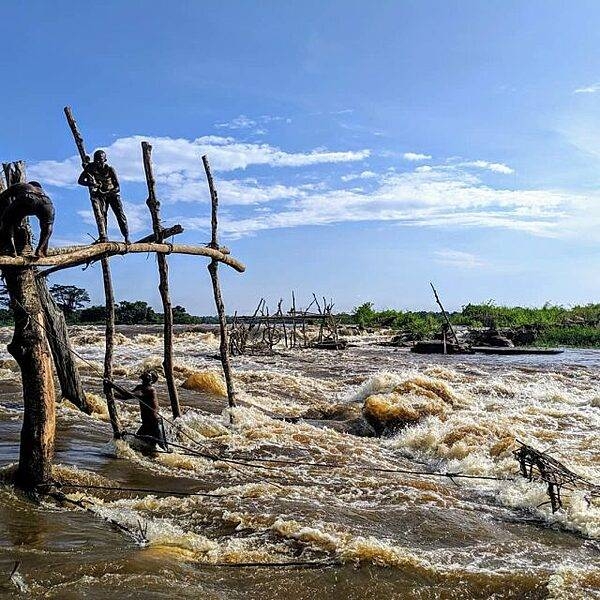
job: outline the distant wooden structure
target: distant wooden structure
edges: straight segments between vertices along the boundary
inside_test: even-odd
[[[234,355],[272,353],[275,347],[281,344],[285,349],[306,348],[310,347],[326,349],[343,349],[346,344],[339,336],[339,325],[340,317],[333,313],[334,303],[323,298],[321,302],[313,292],[313,299],[306,309],[297,309],[296,304],[295,293],[292,291],[292,307],[286,311],[282,308],[283,300],[279,300],[276,311],[271,312],[264,298],[261,298],[252,315],[234,315],[230,328],[230,353]],[[312,332],[308,328],[312,326]]]
[[[47,290],[44,276],[65,269],[101,261],[107,311],[106,328],[106,347],[104,365],[104,389],[115,439],[121,436],[121,427],[112,386],[114,334],[114,298],[109,261],[110,256],[152,252],[157,253],[161,296],[165,310],[165,334],[164,365],[173,414],[179,416],[179,406],[172,376],[172,321],[169,317],[170,307],[166,254],[186,254],[210,258],[209,270],[220,323],[225,324],[225,315],[218,276],[218,264],[223,263],[242,273],[246,267],[217,244],[217,196],[207,158],[203,157],[212,198],[212,239],[208,246],[182,245],[165,243],[165,237],[182,231],[180,225],[167,231],[162,228],[154,185],[150,155],[151,147],[143,142],[142,149],[149,197],[147,203],[152,216],[153,234],[131,244],[109,241],[103,216],[95,201],[91,198],[99,236],[97,244],[50,249],[47,257],[37,259],[33,256],[30,232],[26,226],[14,237],[19,256],[0,255],[0,267],[9,295],[15,318],[14,336],[7,348],[19,365],[23,387],[24,411],[19,460],[15,481],[18,486],[31,491],[44,491],[51,482],[55,432],[55,391],[50,347],[60,346],[67,369],[58,354],[52,352],[63,391],[68,388],[66,380],[70,378],[73,391],[70,398],[83,410],[88,411],[65,325]],[[227,385],[229,406],[236,406],[228,351],[227,327],[221,326],[221,359]],[[90,160],[71,110],[67,107],[65,113],[83,164]],[[7,186],[25,179],[24,163],[16,162],[3,165]],[[0,176],[0,189],[6,185]]]

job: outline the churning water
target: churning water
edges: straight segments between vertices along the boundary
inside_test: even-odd
[[[105,407],[99,395],[103,340],[101,328],[79,328],[72,332],[76,350],[88,361],[79,365],[98,411],[89,417],[65,402],[59,405],[55,478],[67,484],[148,488],[158,490],[211,492],[209,496],[183,496],[79,489],[69,497],[89,501],[94,514],[48,501],[35,506],[6,486],[0,487],[0,590],[5,597],[74,598],[307,598],[600,598],[600,506],[588,505],[584,490],[570,492],[564,509],[552,515],[543,485],[519,479],[513,453],[516,438],[545,450],[590,480],[600,484],[600,351],[570,351],[555,357],[418,356],[358,340],[345,351],[283,351],[272,357],[241,357],[234,360],[240,405],[230,426],[215,354],[218,342],[211,332],[179,331],[174,345],[184,416],[178,421],[179,430],[199,441],[206,451],[228,457],[291,460],[298,464],[262,463],[262,469],[178,452],[147,457],[111,437]],[[369,398],[374,407],[395,407],[413,424],[390,438],[360,438],[303,422],[285,422],[268,415],[319,414],[335,408],[350,415]],[[0,457],[6,473],[17,459],[22,408],[18,372],[5,351],[0,358]],[[156,330],[139,327],[120,331],[116,353],[118,382],[133,388],[138,373],[161,362],[162,340]],[[443,478],[376,471],[372,468],[458,472],[512,479],[503,481]],[[314,568],[242,567],[242,563],[282,563],[289,562],[323,562]],[[147,535],[144,546],[107,524],[103,516]],[[119,406],[127,430],[137,428],[138,408],[132,403]],[[163,413],[168,414],[167,390],[159,384]],[[338,468],[316,469],[305,462],[336,463]],[[189,444],[189,439],[168,425],[169,436]],[[17,575],[8,581],[15,561],[22,561]]]

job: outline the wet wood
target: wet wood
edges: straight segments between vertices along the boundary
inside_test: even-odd
[[[34,490],[37,486],[47,484],[51,479],[51,473],[55,433],[55,396],[51,357],[44,327],[44,316],[37,290],[34,266],[23,269],[2,268],[2,274],[8,291],[15,320],[13,337],[7,348],[19,366],[22,380],[24,411],[20,445],[20,454],[15,483],[25,489]],[[26,181],[24,162],[4,163],[3,168],[8,186]],[[32,253],[29,228],[25,224],[20,235],[15,235],[16,250],[20,253]]]
[[[437,291],[432,283],[430,281],[430,285],[433,291],[435,298],[436,302],[440,308],[441,311],[449,330],[452,334],[457,345],[460,346],[460,343],[457,336],[455,331],[445,310],[438,295]]]
[[[16,478],[17,485],[26,489],[34,489],[39,485],[47,484],[51,479],[52,460],[54,451],[55,423],[55,394],[50,351],[42,324],[44,319],[42,307],[37,293],[34,269],[2,269],[14,313],[15,325],[13,338],[7,349],[15,359],[21,371],[23,390],[24,412],[20,444],[20,455]]]
[[[238,272],[245,272],[245,266],[232,256],[205,246],[184,245],[161,243],[135,243],[127,245],[123,242],[110,241],[86,246],[77,246],[72,248],[49,249],[47,257],[37,259],[31,256],[23,256],[13,257],[0,255],[0,266],[27,266],[31,265],[44,266],[56,265],[54,267],[40,272],[40,276],[45,276],[63,269],[85,264],[90,264],[103,258],[120,254],[133,253],[150,253],[179,254],[205,256],[228,265]]]
[[[183,233],[184,229],[179,223],[173,226],[168,228],[162,228],[158,237],[153,233],[138,240],[134,243],[144,243],[161,242],[173,236]]]
[[[54,300],[48,289],[45,278],[36,277],[37,290],[44,315],[44,322],[53,359],[63,398],[68,400],[88,415],[92,412],[86,398],[81,379],[71,348],[66,321],[63,313]]]
[[[229,358],[229,350],[228,335],[224,303],[222,297],[218,275],[218,267],[219,261],[213,258],[208,266],[212,284],[215,303],[218,315],[220,331],[220,356],[226,384],[229,407],[236,407],[235,390]],[[211,200],[211,237],[210,248],[215,252],[218,248],[217,230],[218,226],[218,197],[207,156],[205,154],[202,159],[208,183]]]
[[[101,260],[106,311],[105,344],[104,369],[103,377],[107,381],[111,381],[113,376],[113,359],[115,328],[115,302],[108,256],[103,256]],[[80,132],[70,107],[65,107],[64,112],[80,156],[83,167],[89,163],[90,159],[86,152],[83,138]],[[105,383],[104,388],[104,393],[107,401],[107,405],[114,437],[121,438],[121,425],[116,406],[113,388]],[[89,195],[97,227],[100,242],[107,240],[106,224],[99,206],[90,189]]]
[[[173,315],[169,289],[168,262],[165,254],[156,254],[159,276],[159,291],[162,301],[164,317],[163,322],[164,351],[163,364],[165,376],[173,418],[178,418],[181,414],[178,395],[173,368]],[[148,191],[147,205],[151,214],[155,240],[158,244],[163,242],[163,230],[160,217],[160,203],[156,196],[151,156],[152,146],[143,140],[142,145],[143,162]]]

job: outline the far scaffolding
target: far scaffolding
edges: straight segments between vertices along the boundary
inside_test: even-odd
[[[334,302],[323,297],[321,302],[313,292],[312,300],[306,309],[297,308],[295,294],[291,292],[292,306],[286,311],[282,308],[283,300],[278,301],[276,312],[270,311],[265,299],[261,298],[252,316],[235,314],[230,325],[229,337],[230,351],[231,355],[273,353],[276,345],[286,349],[311,348],[338,350],[344,349],[348,343],[339,337],[340,316],[333,314]]]

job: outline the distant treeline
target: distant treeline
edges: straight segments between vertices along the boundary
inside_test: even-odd
[[[559,345],[583,347],[600,347],[600,304],[591,304],[569,308],[547,304],[540,308],[496,306],[492,300],[482,304],[468,304],[459,311],[448,313],[451,323],[475,328],[488,327],[516,329],[525,328],[530,329],[534,334],[535,345]],[[378,327],[386,327],[411,333],[415,339],[426,339],[440,331],[444,318],[439,312],[419,311],[375,310],[373,302],[367,302],[355,308],[350,315],[345,315],[344,322],[357,324],[367,328]]]
[[[558,305],[546,304],[540,308],[498,306],[492,301],[480,304],[468,304],[459,311],[449,313],[451,324],[475,328],[490,327],[516,330],[526,328],[533,334],[533,343],[537,345],[587,347],[600,347],[600,304],[590,304],[568,308]],[[366,302],[349,313],[338,315],[344,324],[353,324],[368,328],[384,327],[407,333],[415,340],[430,338],[440,331],[443,321],[442,313],[427,311],[375,310],[373,302]],[[54,284],[50,289],[51,294],[64,313],[69,324],[95,324],[105,322],[105,307],[101,305],[91,305],[88,291],[77,286]],[[163,322],[163,315],[155,311],[146,301],[122,301],[115,305],[116,319],[117,324],[159,324]],[[195,316],[188,313],[185,307],[178,305],[173,308],[174,324],[218,324],[217,316]],[[8,296],[5,289],[0,290],[0,323],[5,325],[13,323]]]
[[[87,306],[90,302],[89,293],[84,289],[76,286],[56,284],[50,287],[50,292],[55,301],[62,310],[69,324],[93,324],[105,322],[106,310],[104,305],[97,305]],[[117,324],[158,324],[163,322],[163,314],[155,312],[153,308],[144,301],[122,301],[115,305],[115,316]],[[195,316],[188,313],[185,307],[177,305],[173,309],[174,324],[214,324],[219,322],[216,316]],[[13,324],[13,317],[9,305],[9,299],[6,291],[3,287],[0,291],[0,307],[0,324],[4,325]]]

